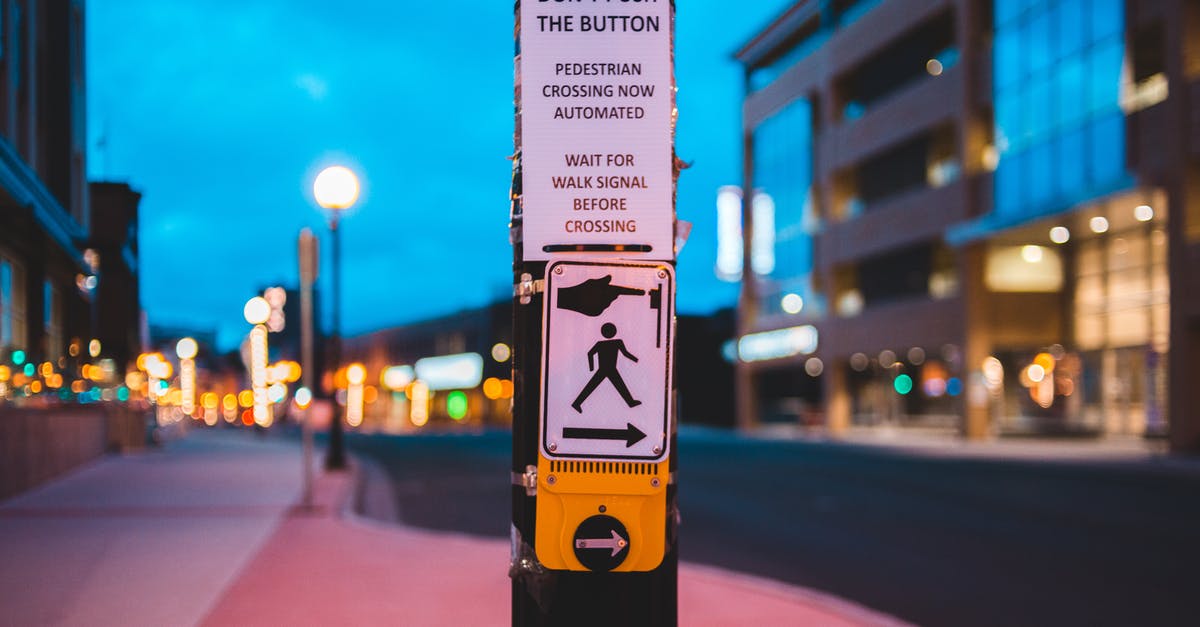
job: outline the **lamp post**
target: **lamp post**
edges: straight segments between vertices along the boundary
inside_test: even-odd
[[[270,319],[271,305],[259,295],[247,301],[243,311],[245,320],[253,326],[250,335],[251,385],[253,396],[253,417],[256,424],[263,427],[270,426],[273,420],[270,403],[267,397],[267,365],[268,355],[266,322]]]
[[[198,352],[198,345],[195,339],[188,337],[178,341],[176,345],[176,353],[180,361],[181,409],[185,415],[192,416],[195,411],[195,391],[196,379],[195,358]]]
[[[321,171],[314,180],[313,191],[316,202],[323,208],[329,211],[329,222],[332,252],[332,294],[333,302],[332,327],[329,345],[329,363],[336,374],[341,360],[340,316],[341,310],[341,260],[340,239],[338,231],[340,212],[348,209],[354,205],[359,195],[359,181],[353,171],[343,166],[330,166]],[[333,392],[335,409],[330,426],[329,443],[325,460],[326,469],[343,469],[346,465],[343,438],[343,416],[336,409],[336,388]]]

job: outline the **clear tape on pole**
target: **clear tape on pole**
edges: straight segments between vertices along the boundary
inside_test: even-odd
[[[513,580],[521,582],[528,593],[534,600],[543,612],[548,611],[556,589],[557,580],[555,573],[545,568],[537,558],[534,547],[524,540],[517,526],[511,525],[511,546],[509,576]]]

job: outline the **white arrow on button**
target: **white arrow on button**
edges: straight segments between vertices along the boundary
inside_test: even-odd
[[[576,548],[581,549],[595,549],[599,548],[612,549],[612,555],[614,556],[627,546],[627,541],[619,535],[617,531],[613,530],[611,539],[576,539]]]

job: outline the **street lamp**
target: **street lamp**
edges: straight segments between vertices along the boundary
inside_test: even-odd
[[[273,422],[270,403],[267,397],[267,363],[268,355],[266,322],[270,319],[271,305],[263,298],[257,295],[246,302],[243,312],[245,320],[253,326],[250,335],[250,370],[253,399],[253,416],[255,423],[266,428]]]
[[[366,369],[362,363],[354,363],[347,367],[346,376],[348,384],[346,400],[346,423],[353,427],[361,426],[363,419],[364,389],[363,385],[366,377]]]
[[[341,265],[340,242],[338,231],[340,212],[351,208],[358,199],[360,187],[358,179],[354,172],[343,166],[332,166],[324,169],[317,175],[313,185],[314,198],[320,206],[329,211],[329,223],[333,256],[332,281],[333,314],[331,335],[329,343],[330,363],[334,372],[338,369],[341,358],[340,317],[341,309]],[[326,469],[343,469],[346,465],[343,438],[342,416],[335,410],[330,426],[330,434],[325,463]]]
[[[178,341],[176,345],[176,354],[180,361],[181,408],[184,414],[191,416],[195,411],[195,394],[196,372],[194,359],[198,352],[198,345],[195,339],[188,337]]]

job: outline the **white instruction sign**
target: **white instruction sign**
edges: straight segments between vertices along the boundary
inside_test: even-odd
[[[584,252],[663,260],[674,260],[674,222],[672,192],[672,138],[671,19],[670,0],[575,2],[540,0],[521,1],[519,78],[520,82],[524,260],[546,260],[557,253]]]
[[[550,262],[547,272],[543,341],[541,449],[546,458],[660,461],[668,455],[672,416],[670,399],[674,326],[674,271],[668,263],[594,262],[568,260]]]

